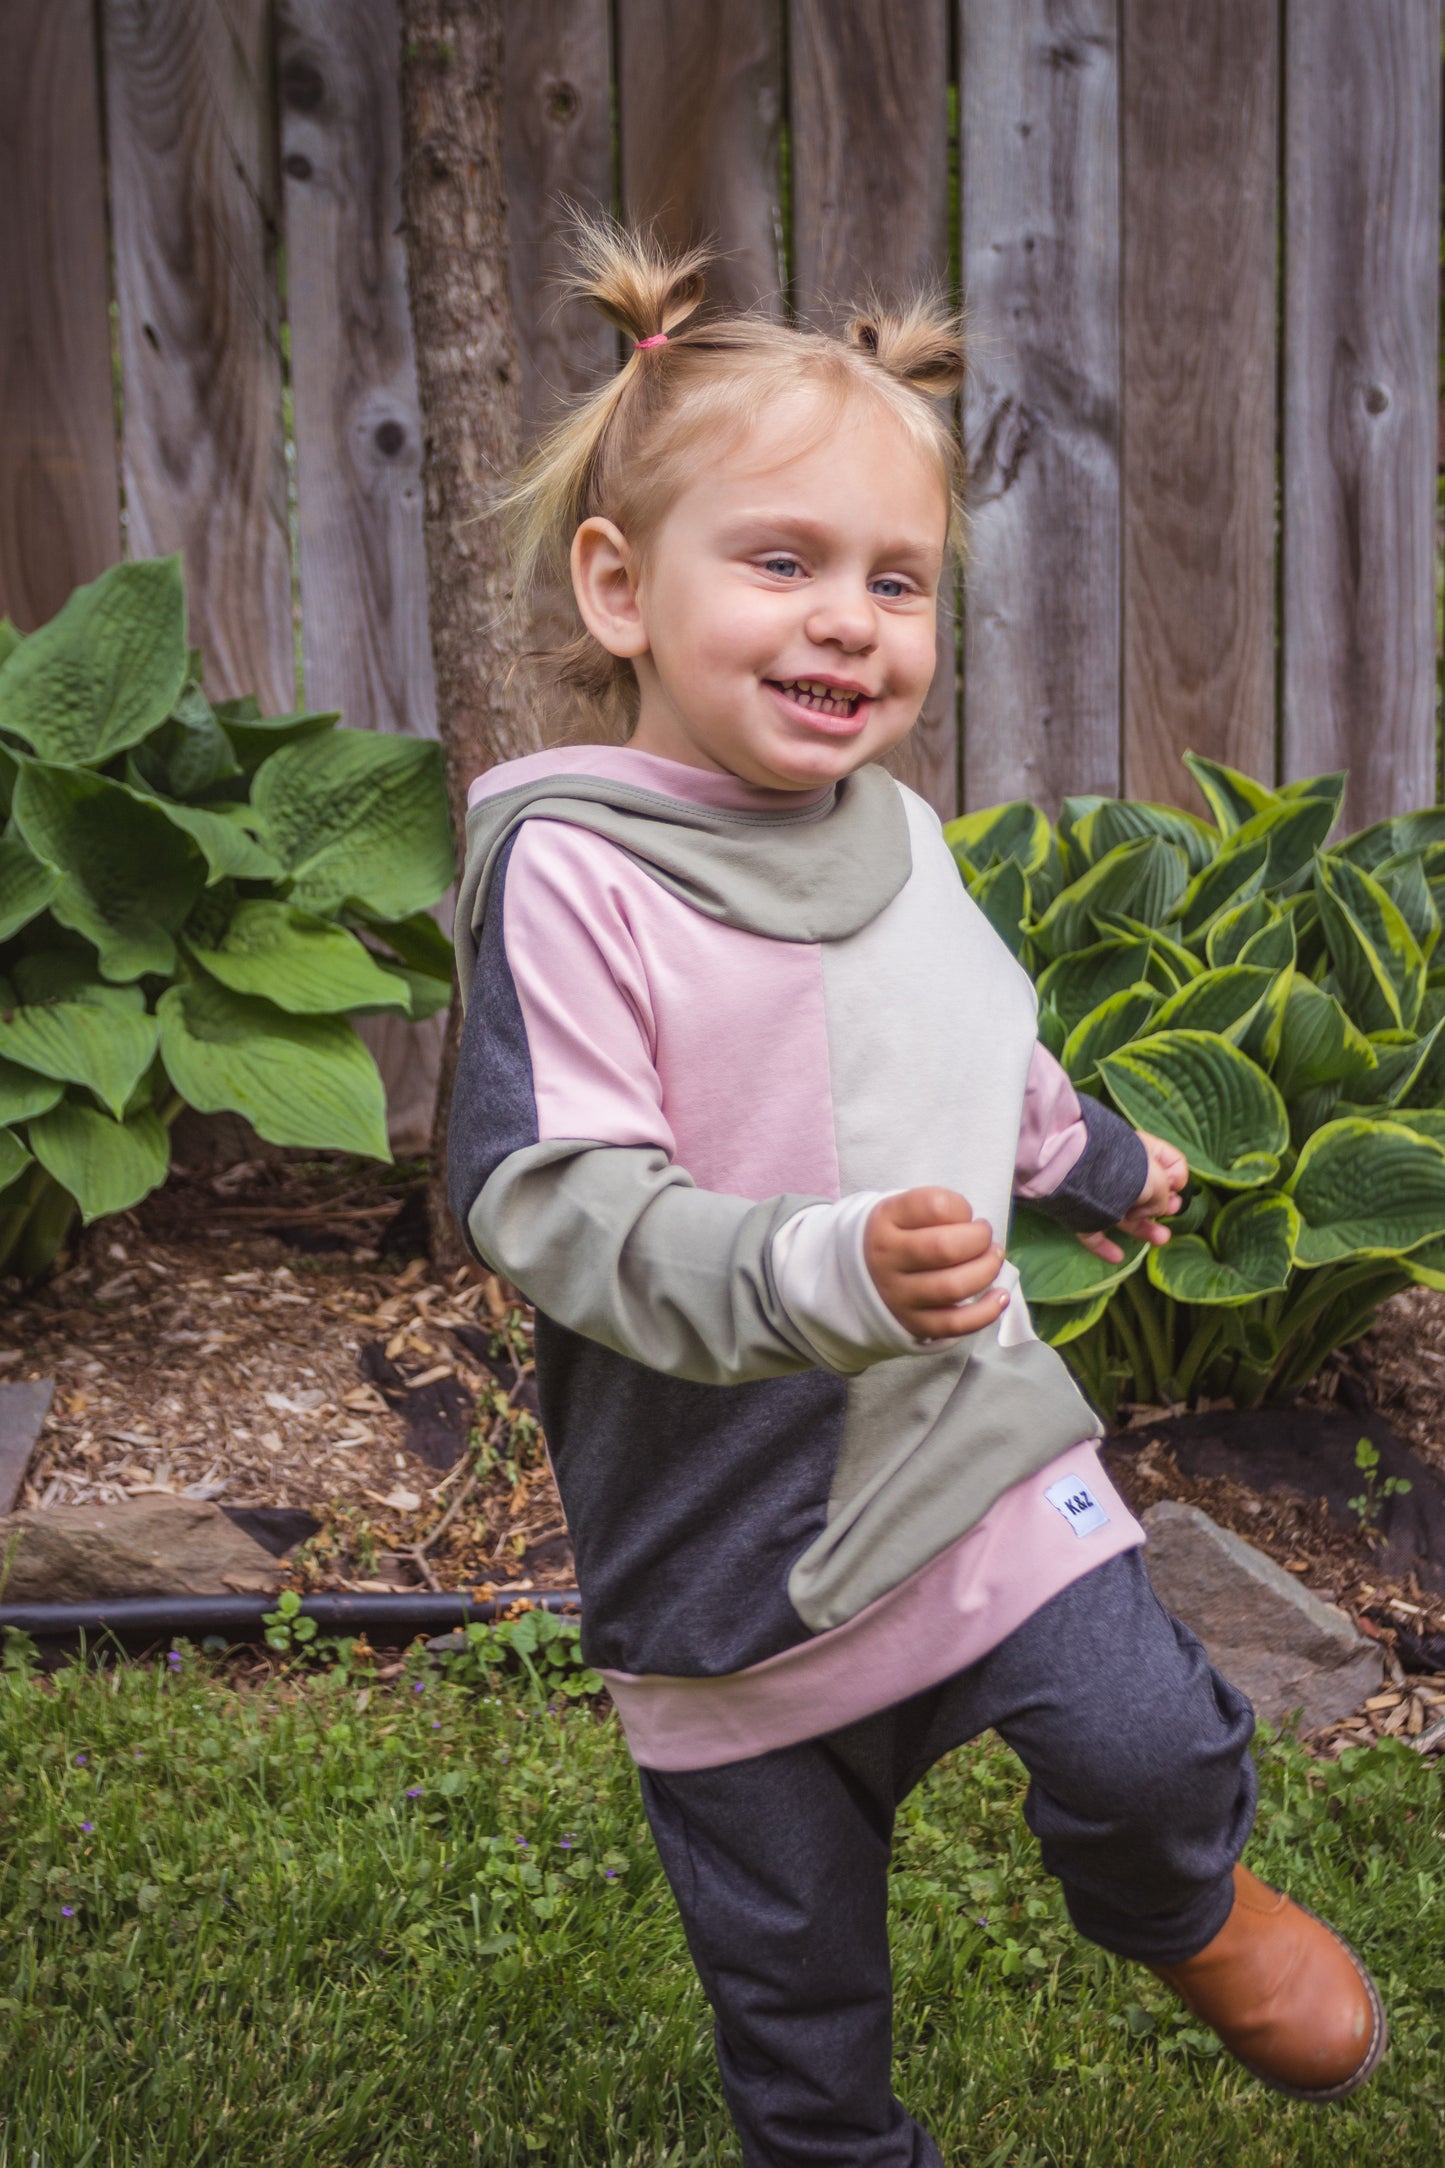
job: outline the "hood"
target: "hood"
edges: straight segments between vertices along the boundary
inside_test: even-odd
[[[902,889],[912,869],[907,817],[897,783],[880,767],[866,766],[797,810],[746,810],[677,797],[577,765],[579,748],[560,751],[553,770],[544,754],[506,765],[526,773],[509,787],[506,767],[492,771],[467,817],[465,861],[453,930],[463,1000],[469,993],[490,888],[507,842],[524,820],[538,818],[565,822],[601,834],[691,907],[708,917],[775,939],[806,942],[844,938],[870,923]],[[599,771],[614,763],[600,748]]]

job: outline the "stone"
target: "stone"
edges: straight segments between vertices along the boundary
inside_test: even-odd
[[[276,1559],[211,1503],[163,1493],[151,1493],[112,1505],[83,1505],[26,1510],[0,1520],[0,1605],[29,1602],[80,1602],[100,1598],[273,1592],[279,1584]]]
[[[1301,1731],[1313,1732],[1354,1712],[1382,1684],[1383,1662],[1379,1648],[1362,1635],[1342,1610],[1314,1595],[1272,1560],[1192,1506],[1163,1501],[1144,1512],[1149,1576],[1161,1601],[1201,1638],[1215,1666],[1249,1697],[1259,1717],[1276,1726],[1298,1710]]]
[[[8,1514],[20,1492],[35,1445],[47,1417],[55,1389],[54,1379],[0,1383],[0,1514]]]

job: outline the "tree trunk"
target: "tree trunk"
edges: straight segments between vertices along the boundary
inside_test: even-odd
[[[518,462],[520,424],[516,350],[509,291],[502,161],[503,0],[403,0],[403,196],[410,289],[425,440],[425,535],[439,721],[459,860],[464,840],[467,786],[482,769],[536,748],[536,735],[507,679],[523,642],[513,614],[510,570],[499,524],[479,515]],[[441,1070],[432,1140],[429,1216],[433,1260],[453,1270],[466,1255],[446,1207],[444,1181],[447,1120],[460,1032],[460,1006],[454,997]]]

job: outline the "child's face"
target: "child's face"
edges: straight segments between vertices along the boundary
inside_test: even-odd
[[[948,508],[941,474],[886,410],[865,397],[851,400],[833,423],[821,427],[816,394],[805,390],[782,402],[745,439],[700,460],[698,472],[664,517],[639,567],[611,522],[588,521],[574,544],[574,576],[584,617],[605,646],[634,660],[641,696],[635,747],[767,787],[798,790],[826,785],[885,753],[913,727],[934,673],[936,597],[945,549]]]

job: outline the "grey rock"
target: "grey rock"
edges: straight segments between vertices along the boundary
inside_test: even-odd
[[[1259,1717],[1276,1725],[1299,1709],[1301,1730],[1314,1731],[1353,1712],[1382,1685],[1383,1656],[1340,1609],[1314,1595],[1269,1558],[1192,1506],[1164,1501],[1142,1515],[1148,1538],[1146,1563],[1159,1600],[1202,1639],[1215,1666],[1250,1698]]]
[[[270,1592],[278,1586],[277,1561],[212,1503],[154,1492],[113,1505],[84,1505],[23,1511],[0,1520],[0,1603],[84,1601],[95,1598]]]
[[[0,1515],[9,1513],[20,1491],[35,1445],[48,1414],[55,1387],[53,1379],[0,1383]]]

